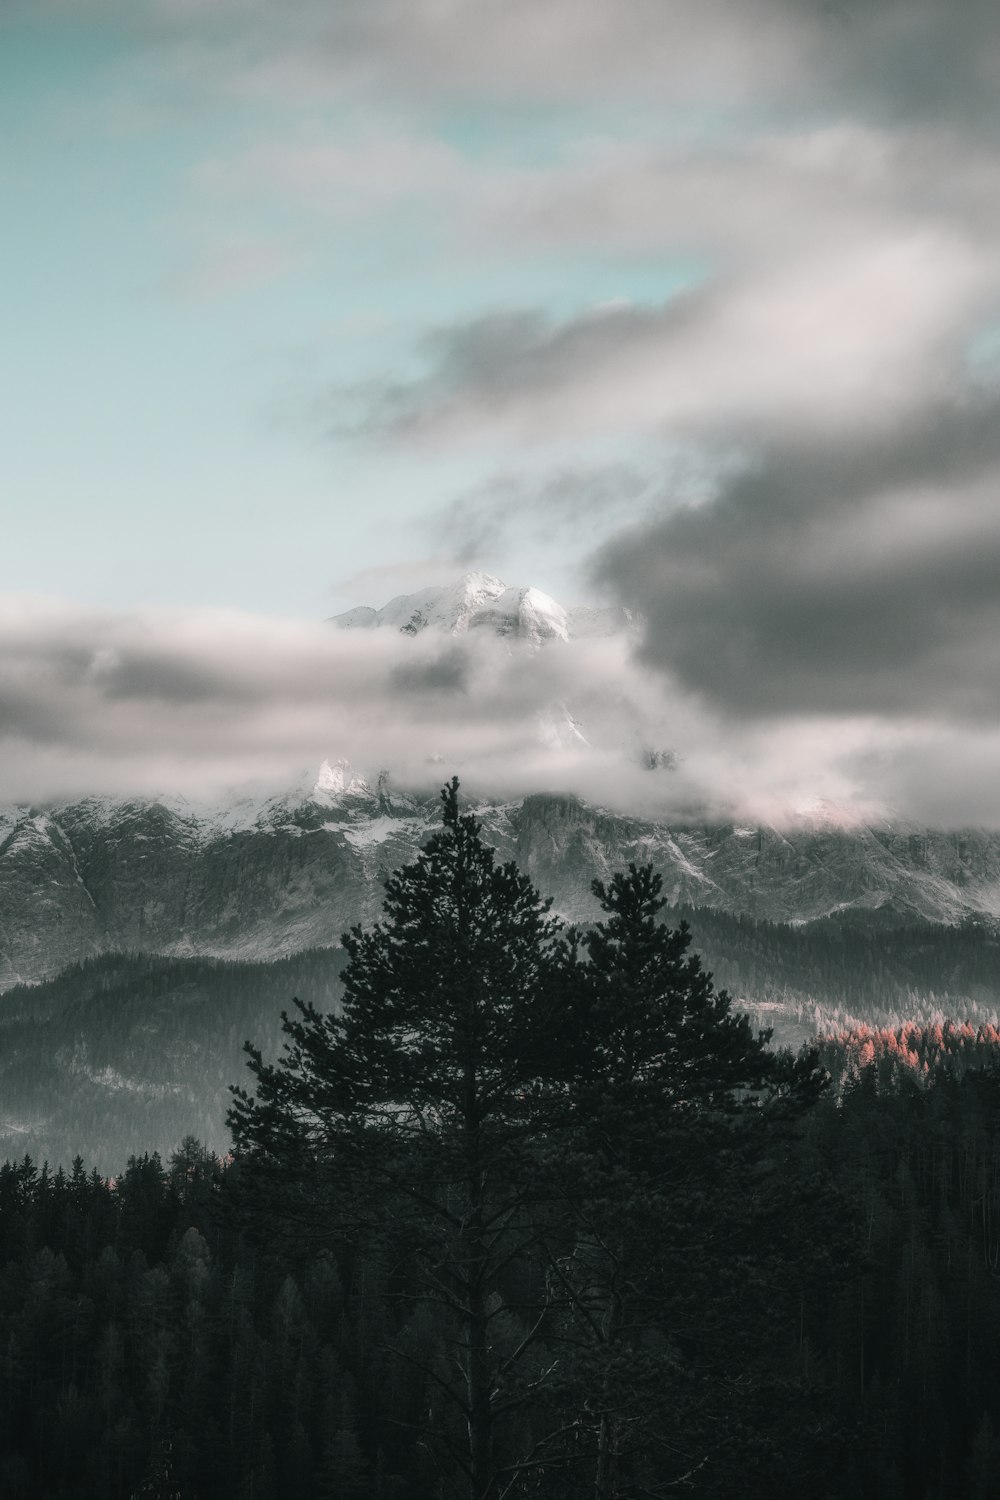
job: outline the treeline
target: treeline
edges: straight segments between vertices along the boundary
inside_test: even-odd
[[[245,1240],[233,1211],[236,1175],[189,1138],[164,1167],[157,1155],[131,1159],[118,1179],[102,1179],[76,1159],[70,1173],[38,1171],[29,1159],[0,1169],[0,1490],[6,1500],[120,1500],[130,1497],[252,1497],[256,1500],[378,1500],[400,1492],[378,1455],[382,1421],[399,1385],[381,1386],[390,1375],[380,1350],[385,1327],[384,1280],[376,1266],[315,1252],[275,1253]]]
[[[185,1500],[424,1500],[454,1495],[456,1476],[430,1439],[449,1440],[450,1420],[438,1384],[448,1370],[453,1329],[445,1307],[431,1300],[415,1306],[407,1288],[409,1267],[372,1245],[347,1245],[342,1227],[331,1223],[328,1249],[307,1234],[263,1232],[250,1210],[240,1168],[214,1160],[191,1140],[163,1166],[158,1157],[133,1158],[118,1179],[101,1180],[77,1163],[69,1174],[40,1172],[28,1161],[0,1169],[0,1487],[5,1500],[128,1500],[138,1495]],[[819,1352],[830,1335],[827,1290],[812,1267],[787,1288],[767,1287],[766,1223],[754,1213],[736,1213],[750,1246],[734,1247],[729,1276],[717,1259],[668,1296],[696,1373],[687,1391],[676,1382],[676,1350],[664,1364],[661,1327],[650,1322],[644,1358],[617,1375],[631,1403],[666,1399],[648,1384],[670,1370],[670,1405],[680,1407],[686,1493],[709,1496],[838,1495],[828,1482],[849,1427],[835,1409]],[[540,1431],[554,1431],[577,1396],[554,1372],[561,1346],[554,1338],[531,1368],[532,1401],[508,1436],[529,1452]],[[511,1494],[580,1497],[593,1491],[566,1463],[523,1475]],[[525,1332],[511,1316],[496,1336],[517,1342]]]
[[[838,1494],[869,1500],[991,1500],[1000,1493],[1000,1062],[995,1046],[988,1065],[971,1069],[942,1057],[928,1078],[908,1064],[886,1069],[878,1059],[852,1073],[846,1070],[855,1046],[849,1041],[842,1061],[847,1080],[840,1102],[824,1101],[809,1123],[812,1142],[851,1204],[862,1274],[833,1295],[831,1331],[815,1350],[850,1435]]]
[[[11,1500],[127,1500],[138,1495],[193,1500],[426,1500],[450,1493],[419,1429],[436,1405],[433,1365],[447,1320],[431,1304],[415,1311],[401,1294],[400,1268],[361,1245],[319,1244],[313,1235],[263,1233],[238,1165],[218,1161],[190,1139],[163,1165],[157,1157],[133,1158],[118,1178],[101,1179],[77,1161],[69,1173],[49,1173],[26,1161],[0,1169],[0,1493]],[[716,1448],[681,1493],[856,1500],[988,1500],[1000,1491],[1000,1058],[976,1069],[935,1068],[928,1080],[908,1066],[880,1079],[877,1061],[849,1073],[847,1043],[843,1098],[820,1101],[798,1141],[788,1181],[821,1170],[850,1244],[834,1250],[839,1269],[829,1284],[793,1274],[761,1299],[752,1266],[735,1242],[732,1291],[697,1281],[674,1302],[674,1315],[714,1317],[722,1305],[745,1362],[742,1377],[698,1396],[727,1406],[735,1452]],[[527,1494],[563,1494],[552,1475]]]

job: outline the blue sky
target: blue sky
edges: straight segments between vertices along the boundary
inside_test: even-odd
[[[475,444],[472,451],[405,451],[387,440],[365,443],[332,437],[341,388],[419,369],[423,331],[512,307],[568,318],[617,299],[658,302],[698,276],[697,258],[555,246],[456,243],[462,178],[554,171],[592,127],[607,141],[607,111],[533,103],[396,100],[389,89],[347,107],[328,97],[260,96],[188,76],[182,43],[194,34],[143,32],[114,8],[7,11],[0,52],[5,220],[0,320],[4,329],[2,490],[8,497],[2,586],[109,603],[221,603],[280,612],[320,612],[349,601],[350,578],[369,567],[413,563],[445,577],[452,568],[438,535],[421,535],[421,519],[502,470],[538,461],[513,445]],[[528,540],[487,561],[562,590],[576,582],[577,548]],[[367,187],[349,171],[352,151],[363,179],[368,156],[389,173],[398,147],[409,147],[416,177]],[[322,157],[339,152],[332,180],[323,184]],[[254,155],[266,161],[262,180],[254,182]],[[319,181],[307,181],[310,152]]]

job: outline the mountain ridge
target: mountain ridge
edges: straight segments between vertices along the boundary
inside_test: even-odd
[[[571,606],[567,608],[536,587],[509,586],[492,574],[470,571],[451,584],[395,596],[379,609],[359,605],[330,618],[328,622],[344,629],[393,628],[404,634],[415,635],[426,629],[439,629],[450,635],[462,635],[478,629],[490,629],[495,635],[537,647],[548,641],[566,641],[633,630],[640,619],[637,613],[620,606]]]
[[[8,810],[0,824],[0,987],[42,979],[83,958],[120,949],[262,961],[337,942],[343,930],[378,916],[382,879],[412,857],[438,825],[438,798],[397,789],[386,774],[369,782],[344,763],[326,762],[307,793],[201,816],[182,799],[121,802],[94,798],[47,809]],[[568,919],[587,919],[596,911],[589,883],[629,864],[650,861],[661,871],[668,900],[783,922],[806,923],[843,913],[865,920],[958,922],[976,914],[1000,915],[1000,833],[830,826],[806,821],[787,827],[636,818],[565,795],[541,793],[504,802],[481,802],[473,808],[502,858],[516,860]]]

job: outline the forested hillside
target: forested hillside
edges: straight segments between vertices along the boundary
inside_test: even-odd
[[[225,1151],[228,1085],[244,1075],[243,1041],[253,1036],[266,1051],[278,1043],[281,1013],[296,996],[326,1011],[336,1004],[345,954],[327,947],[263,965],[139,954],[111,954],[71,967],[43,985],[16,987],[0,998],[0,1152],[67,1166],[78,1151],[107,1174],[131,1153],[158,1150],[165,1158],[186,1133],[196,1133],[212,1150]],[[840,1031],[856,1024],[933,1023],[946,1017],[986,1025],[1000,1017],[1000,936],[992,924],[971,922],[957,928],[928,923],[874,930],[844,920],[792,927],[698,908],[672,908],[663,915],[673,925],[685,919],[715,983],[751,1009],[760,1025],[774,1028],[776,1043],[796,1047],[812,1036]]]
[[[131,1153],[172,1150],[185,1135],[195,1133],[217,1151],[226,1149],[224,1118],[230,1084],[244,1072],[243,1042],[251,1035],[268,1049],[277,1046],[281,1013],[296,995],[327,1010],[335,1004],[344,955],[340,949],[313,950],[270,964],[240,964],[200,958],[179,959],[140,954],[110,955],[72,967],[44,985],[11,989],[0,1000],[0,1153],[19,1156],[28,1150],[36,1160],[67,1166],[79,1152],[106,1174]]]
[[[719,986],[754,1001],[814,1001],[827,1009],[835,1007],[862,1017],[907,1010],[913,1002],[929,1002],[951,1011],[971,1004],[993,1010],[1000,1004],[1000,924],[987,919],[969,921],[957,926],[928,923],[874,926],[847,918],[795,925],[774,923],[703,908],[675,907],[665,914],[668,922],[688,921],[695,943]]]

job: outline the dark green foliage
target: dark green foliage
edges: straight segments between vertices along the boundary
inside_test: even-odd
[[[237,1208],[238,1167],[225,1169],[189,1141],[171,1165],[137,1159],[111,1185],[85,1170],[52,1174],[28,1160],[0,1167],[0,1493],[12,1500],[129,1500],[133,1494],[208,1500],[263,1493],[303,1500],[354,1492],[363,1500],[421,1500],[440,1493],[441,1464],[431,1460],[416,1425],[435,1409],[435,1383],[416,1366],[386,1360],[388,1344],[407,1350],[424,1366],[447,1357],[448,1318],[440,1307],[408,1305],[378,1253],[248,1236]],[[665,1494],[829,1500],[976,1500],[996,1494],[1000,1443],[1000,1067],[922,1082],[905,1072],[883,1087],[870,1069],[837,1102],[825,1099],[755,1172],[749,1195],[727,1186],[723,1214],[737,1214],[713,1252],[677,1261],[680,1244],[664,1245],[660,1286],[646,1286],[631,1337],[636,1347],[619,1371],[631,1392],[661,1398],[672,1423],[660,1432],[686,1482]],[[588,1454],[511,1494],[567,1500],[593,1496]],[[536,1392],[524,1436],[540,1431],[582,1389],[576,1367]],[[628,1458],[647,1492],[663,1479],[662,1455],[644,1441]],[[657,1326],[674,1318],[673,1356],[700,1375],[696,1383],[678,1383]],[[789,1214],[800,1254],[791,1257],[772,1219]],[[833,1225],[808,1189],[816,1179],[838,1207]],[[846,1276],[838,1235],[852,1241],[857,1269]],[[549,1370],[552,1348],[532,1369]]]
[[[885,1494],[912,1500],[971,1500],[1000,1493],[995,1436],[1000,1418],[1000,1048],[995,1045],[990,1068],[953,1072],[946,1056],[926,1081],[909,1069],[899,1069],[881,1085],[874,1065],[848,1083],[839,1106],[818,1110],[810,1127],[814,1147],[831,1165],[855,1205],[857,1243],[864,1257],[863,1276],[831,1299],[826,1318],[811,1322],[816,1346],[826,1350],[834,1372],[841,1415],[857,1430],[854,1471],[836,1491],[845,1500],[878,1500]]]
[[[323,1493],[377,1500],[374,1475],[388,1497],[400,1466],[414,1468],[410,1446],[387,1421],[371,1354],[385,1290],[371,1265],[359,1266],[351,1281],[327,1255],[279,1253],[245,1240],[231,1206],[236,1176],[190,1140],[167,1170],[154,1157],[135,1160],[111,1183],[80,1172],[48,1183],[30,1165],[0,1167],[0,1491],[6,1500],[221,1500],[270,1494],[279,1500],[314,1500]],[[405,1484],[398,1494],[415,1500],[421,1490]]]

